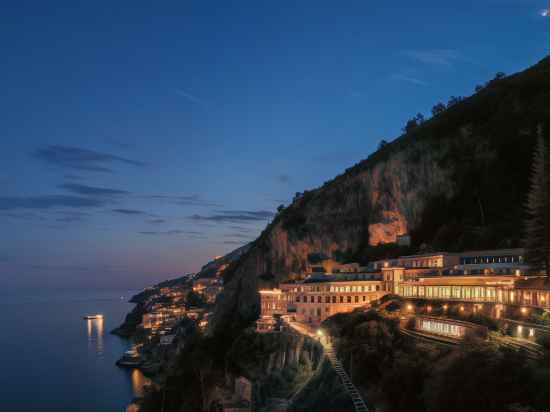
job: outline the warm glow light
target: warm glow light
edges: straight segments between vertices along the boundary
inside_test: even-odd
[[[460,306],[460,311],[464,311],[464,306]]]
[[[444,310],[447,310],[448,309],[448,305],[446,304],[444,304],[443,307]]]
[[[407,310],[409,310],[409,311],[413,309],[413,306],[410,304],[407,305]]]
[[[427,311],[430,312],[431,312],[432,308],[431,306],[427,306]]]
[[[521,334],[523,329],[521,325],[520,324],[517,328],[518,335],[519,334]]]
[[[523,307],[521,309],[521,313],[524,314],[528,313],[527,312],[527,308]]]
[[[529,331],[529,336],[532,337],[535,335],[535,332],[533,328],[530,328]]]
[[[318,337],[319,336],[323,336],[323,333],[321,329],[318,329],[317,332]]]

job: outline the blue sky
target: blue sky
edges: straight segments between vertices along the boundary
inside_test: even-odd
[[[223,254],[254,238],[268,222],[277,205],[289,202],[295,192],[314,188],[365,157],[377,147],[379,140],[396,138],[407,119],[420,111],[428,115],[433,104],[455,95],[467,95],[498,71],[509,73],[528,67],[550,53],[550,0],[507,0],[395,2],[243,1],[235,2],[178,1],[174,2],[60,2],[3,1],[0,16],[0,47],[4,53],[0,69],[0,131],[2,139],[0,189],[0,275],[6,288],[135,288],[197,269],[213,256]]]

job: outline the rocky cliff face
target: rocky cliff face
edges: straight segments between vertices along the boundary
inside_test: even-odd
[[[412,233],[414,245],[428,244],[434,248],[463,248],[516,246],[521,238],[522,205],[527,191],[530,162],[537,126],[550,120],[550,59],[548,58],[529,70],[488,84],[482,91],[448,109],[443,113],[389,144],[319,189],[306,192],[280,213],[239,261],[227,270],[225,290],[216,309],[215,326],[228,327],[227,321],[244,322],[255,318],[259,311],[258,287],[301,276],[308,263],[308,256],[314,252],[332,256],[345,252],[356,256],[370,246],[395,241],[397,234]]]

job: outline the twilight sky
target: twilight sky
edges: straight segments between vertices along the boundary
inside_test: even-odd
[[[350,1],[178,1],[168,2],[120,1],[18,1],[4,1],[0,7],[0,46],[3,56],[0,66],[0,133],[3,148],[0,152],[0,275],[4,289],[49,288],[136,288],[198,269],[214,255],[223,254],[254,238],[266,224],[277,205],[289,202],[295,192],[314,188],[365,157],[374,150],[381,139],[394,139],[407,119],[419,111],[428,114],[433,104],[450,96],[471,94],[475,85],[492,78],[497,71],[514,72],[537,62],[550,52],[550,0],[404,1],[382,2]]]

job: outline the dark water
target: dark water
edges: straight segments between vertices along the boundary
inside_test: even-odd
[[[30,297],[0,294],[0,411],[11,412],[25,411],[58,412],[65,411],[94,412],[110,412],[123,411],[126,404],[140,391],[145,379],[137,370],[131,371],[120,369],[114,363],[130,345],[127,341],[109,334],[110,330],[117,326],[132,307],[127,301],[133,292],[56,293]],[[102,313],[105,320],[85,321],[82,315]]]

